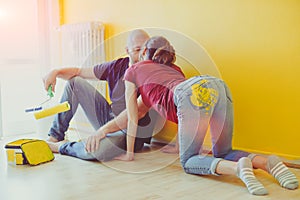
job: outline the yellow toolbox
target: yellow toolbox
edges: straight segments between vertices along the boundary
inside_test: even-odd
[[[7,155],[7,159],[9,163],[13,163],[19,165],[23,165],[27,164],[32,165],[37,165],[54,160],[54,156],[51,150],[46,142],[42,140],[34,139],[20,139],[9,143],[5,145]]]

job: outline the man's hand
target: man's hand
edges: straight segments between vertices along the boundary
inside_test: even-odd
[[[134,153],[132,152],[128,152],[125,154],[123,154],[114,158],[116,160],[129,161],[133,161],[134,159]]]
[[[101,133],[98,133],[94,135],[92,135],[87,138],[86,144],[86,148],[87,152],[92,153],[90,152],[95,152],[99,147],[100,140],[101,140],[106,137],[106,133],[105,135],[103,132],[99,132]]]
[[[47,74],[47,75],[43,77],[44,87],[47,92],[49,87],[51,85],[52,85],[52,89],[54,93],[55,91],[56,82],[57,74],[57,70],[52,70],[52,71]]]

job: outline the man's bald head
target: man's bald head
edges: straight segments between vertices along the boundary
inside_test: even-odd
[[[137,30],[133,30],[129,35],[127,40],[126,51],[130,58],[130,64],[133,64],[139,61],[139,52],[143,44],[150,38],[148,34],[148,33],[141,29],[135,29]]]
[[[135,29],[137,30],[133,30],[129,35],[127,41],[127,48],[131,48],[137,46],[137,44],[141,44],[140,46],[146,42],[150,37],[149,37],[148,33],[141,29]]]

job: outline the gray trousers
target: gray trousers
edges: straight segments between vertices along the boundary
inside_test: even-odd
[[[64,139],[65,133],[69,128],[69,124],[75,113],[79,104],[82,107],[89,121],[95,130],[96,130],[114,118],[114,115],[110,105],[102,95],[91,85],[85,80],[79,77],[75,77],[68,81],[65,87],[61,100],[61,102],[68,101],[71,107],[69,111],[57,114],[55,117],[53,124],[49,132],[49,134],[60,141]],[[85,141],[77,142],[68,142],[60,146],[59,151],[61,154],[75,157],[86,160],[92,160],[107,161],[122,153],[126,148],[126,130],[123,130],[110,134],[105,138],[101,140],[97,151],[93,153],[86,152],[85,147]],[[150,143],[157,116],[156,112],[150,111],[153,113],[146,116],[141,122],[138,128],[137,137],[135,147],[135,151],[139,150],[143,147],[144,143]]]

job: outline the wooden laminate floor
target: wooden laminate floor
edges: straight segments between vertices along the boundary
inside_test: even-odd
[[[197,199],[240,200],[253,199],[257,200],[272,199],[276,199],[280,200],[287,199],[300,199],[300,189],[290,191],[279,186],[272,177],[261,170],[255,170],[258,179],[262,182],[269,192],[269,195],[260,197],[249,194],[245,186],[239,179],[234,176],[198,176],[185,174],[180,165],[177,155],[164,154],[159,151],[160,146],[154,145],[146,148],[141,155],[137,153],[135,162],[130,162],[112,161],[103,163],[86,161],[66,156],[55,154],[55,160],[51,162],[37,166],[18,166],[7,163],[6,154],[4,147],[6,143],[19,138],[39,138],[37,134],[6,138],[0,140],[0,200],[67,200],[120,199]],[[300,170],[291,168],[298,178],[300,181]]]

